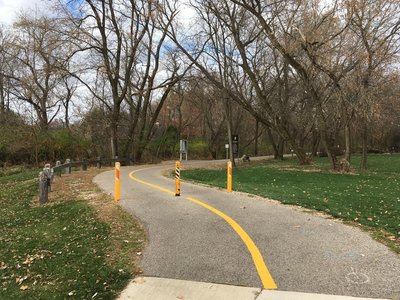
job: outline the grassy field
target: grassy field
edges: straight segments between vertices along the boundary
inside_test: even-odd
[[[388,242],[393,241],[397,252],[399,252],[398,245],[400,234],[400,155],[370,155],[369,160],[369,171],[360,173],[355,168],[351,174],[338,174],[330,172],[327,159],[317,159],[312,166],[299,166],[295,160],[290,159],[280,162],[275,161],[253,162],[249,165],[234,169],[233,176],[233,189],[274,199],[286,204],[292,204],[325,212],[340,219],[364,225],[375,231],[375,235],[381,235],[386,236]],[[182,171],[182,178],[225,188],[226,184],[226,170],[208,170],[203,169]],[[358,165],[360,157],[354,157],[353,164]]]
[[[2,174],[0,181],[0,299],[63,299],[67,298],[82,299],[112,299],[126,284],[136,270],[126,262],[126,257],[122,255],[118,256],[121,252],[129,252],[134,254],[141,249],[144,241],[144,233],[140,226],[124,213],[118,206],[113,204],[110,198],[100,193],[88,184],[84,185],[79,174],[57,181],[55,185],[63,183],[74,195],[66,193],[57,195],[58,199],[47,206],[39,206],[33,200],[37,193],[37,170]],[[106,213],[108,217],[100,219],[99,212],[104,213],[104,209],[96,208],[95,201],[99,207],[109,207]],[[125,227],[113,224],[122,218],[126,223]],[[87,197],[75,191],[85,187]],[[86,172],[85,177],[93,178],[93,176]],[[74,181],[75,187],[67,186]],[[90,197],[93,203],[87,203]],[[76,182],[82,186],[76,186]]]

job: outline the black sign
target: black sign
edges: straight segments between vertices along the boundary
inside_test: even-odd
[[[232,148],[233,148],[232,150],[234,155],[238,155],[239,153],[239,139],[238,135],[232,135]]]

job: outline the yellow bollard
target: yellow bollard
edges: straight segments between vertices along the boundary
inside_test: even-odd
[[[175,175],[176,191],[175,196],[180,196],[180,165],[181,165],[180,161],[177,161],[176,164]]]
[[[120,201],[120,162],[116,162],[115,165],[115,182],[114,189],[115,201]]]
[[[227,169],[227,192],[232,192],[232,163],[229,159]]]

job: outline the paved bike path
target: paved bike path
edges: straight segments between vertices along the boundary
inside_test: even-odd
[[[162,277],[187,280],[257,287],[264,287],[254,258],[243,240],[228,222],[215,213],[200,205],[187,199],[191,197],[227,215],[239,225],[255,244],[279,290],[368,297],[396,298],[400,297],[400,258],[381,244],[373,240],[364,232],[336,221],[272,201],[235,192],[230,194],[218,189],[182,183],[182,197],[176,197],[160,189],[174,190],[173,180],[164,177],[161,173],[165,169],[173,170],[173,164],[153,166],[121,168],[121,205],[141,220],[149,232],[149,244],[146,248],[140,264],[146,276]],[[95,177],[95,182],[108,192],[113,193],[113,172],[105,172]]]

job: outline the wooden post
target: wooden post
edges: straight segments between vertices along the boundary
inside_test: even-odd
[[[51,191],[52,175],[51,168],[50,164],[45,164],[45,166],[43,170],[43,172],[45,175],[47,179],[48,191],[49,192]]]
[[[85,171],[87,170],[87,160],[85,157],[83,160],[82,170]]]
[[[61,165],[61,161],[56,161],[57,173],[58,176],[61,177],[61,173],[62,173],[60,166]]]
[[[66,160],[65,164],[67,165],[66,168],[66,173],[71,174],[72,169],[71,166],[71,161],[70,159],[66,159]]]
[[[101,157],[99,157],[101,156],[97,157],[97,168],[100,169],[101,169]]]
[[[43,171],[39,173],[39,202],[40,204],[44,204],[48,202],[48,179],[46,173]]]

